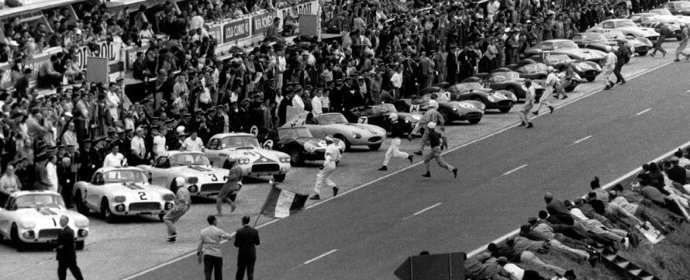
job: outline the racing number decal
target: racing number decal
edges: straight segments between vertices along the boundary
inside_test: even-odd
[[[410,108],[410,112],[419,112],[420,108],[420,105],[412,105]]]
[[[140,199],[141,200],[147,200],[145,192],[138,192]]]
[[[211,176],[211,181],[215,182],[219,180],[218,179],[216,175],[214,174],[209,174],[210,178]]]
[[[228,176],[227,175],[223,177],[223,181],[227,182],[228,180]]]

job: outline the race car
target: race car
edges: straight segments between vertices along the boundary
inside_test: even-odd
[[[550,40],[543,41],[536,46],[525,51],[525,56],[528,57],[538,55],[564,55],[576,61],[591,61],[596,63],[602,65],[605,59],[606,54],[600,51],[588,49],[580,49],[572,40],[560,39],[556,39]]]
[[[428,108],[429,101],[433,99],[436,100],[439,106],[437,110],[442,115],[446,125],[450,124],[455,121],[467,121],[471,124],[478,124],[484,115],[485,106],[482,102],[473,100],[463,101],[450,101],[450,92],[443,91],[428,93],[429,90],[423,91],[419,93],[425,93],[420,97],[414,97],[410,99],[400,99],[394,103],[398,111],[419,112],[425,112]]]
[[[326,135],[342,140],[346,146],[346,150],[350,150],[351,146],[368,146],[370,150],[374,151],[379,149],[386,137],[386,130],[381,127],[369,124],[351,123],[347,120],[343,114],[339,113],[324,113],[315,118],[307,119],[311,114],[307,113],[303,113],[293,117],[282,127],[301,126],[306,126],[314,137],[320,139],[325,139]]]
[[[183,177],[186,183],[185,185],[192,196],[205,197],[210,197],[218,194],[223,185],[227,180],[228,170],[220,168],[212,167],[206,155],[200,152],[178,151],[168,151],[157,158],[152,165],[140,165],[138,167],[147,172],[152,180],[152,184],[166,187],[170,185],[176,177]]]
[[[275,181],[282,182],[285,180],[287,174],[291,168],[289,155],[282,152],[270,150],[265,148],[260,145],[257,139],[253,134],[245,133],[223,133],[212,136],[209,140],[206,145],[204,153],[213,167],[224,168],[228,166],[228,159],[233,159],[241,168],[243,172],[243,176],[256,177],[272,176]]]
[[[273,149],[289,154],[291,158],[291,165],[302,164],[307,160],[317,161],[324,160],[324,156],[327,144],[323,139],[314,138],[307,127],[303,126],[297,126],[293,127],[282,127],[277,129],[279,137],[278,141],[274,144]],[[338,147],[340,152],[344,153],[346,149],[345,143],[339,139],[334,139],[334,144]]]
[[[485,105],[485,109],[498,109],[500,112],[505,113],[509,112],[510,110],[517,101],[517,97],[510,90],[495,90],[491,88],[487,88],[477,81],[463,81],[463,82],[449,87],[448,90],[451,94],[451,99],[456,101],[473,100],[481,101]],[[523,86],[521,84],[514,86]]]
[[[82,181],[75,183],[73,190],[75,203],[79,212],[85,215],[92,210],[102,215],[107,222],[114,222],[118,217],[127,216],[158,215],[161,222],[166,211],[172,209],[174,205],[174,194],[169,190],[163,187],[150,184],[148,174],[142,169],[135,167],[102,167],[95,172],[90,182]]]
[[[597,40],[608,43],[612,50],[617,51],[618,47],[617,40],[622,40],[625,42],[625,46],[629,48],[632,53],[636,53],[644,57],[653,46],[653,42],[646,38],[642,37],[635,37],[631,35],[625,35],[622,31],[614,29],[608,30],[597,28],[591,28],[585,33],[592,34],[600,33],[605,38],[598,38]],[[601,46],[604,50],[601,51],[607,51],[608,48],[605,46]]]
[[[652,13],[668,19],[675,18],[679,24],[690,24],[690,16],[684,15],[674,15],[666,8],[659,8],[655,9],[652,9],[647,12]]]
[[[578,61],[572,59],[566,55],[552,54],[544,54],[540,55],[534,55],[526,58],[523,63],[543,63],[548,66],[551,66],[560,71],[563,71],[572,65],[574,73],[590,82],[595,80],[597,76],[601,73],[602,69],[600,65],[592,61]],[[573,91],[577,84],[575,84],[569,88],[565,89]]]
[[[548,66],[543,63],[539,63],[532,60],[525,59],[520,61],[516,64],[510,65],[509,68],[518,73],[519,73],[520,77],[533,80],[542,80],[546,78],[548,74]]]
[[[602,29],[606,32],[612,30],[618,30],[622,32],[625,36],[631,36],[635,38],[645,38],[654,41],[658,38],[659,34],[654,29],[645,27],[641,27],[635,24],[632,20],[628,19],[610,19],[601,22],[587,30],[587,32],[601,32],[596,30]]]
[[[383,104],[369,105],[352,108],[348,113],[346,117],[350,122],[366,123],[378,126],[383,128],[390,132],[392,128],[392,123],[390,117],[391,113],[396,113],[399,119],[403,124],[402,126],[404,131],[411,132],[413,129],[421,119],[421,114],[406,112],[398,112],[394,104],[384,103]]]
[[[489,88],[495,90],[502,90],[512,92],[517,99],[524,99],[526,95],[526,90],[527,90],[524,86],[525,78],[520,77],[520,73],[511,70],[507,68],[498,68],[493,71],[489,74],[488,78],[484,81],[484,85]],[[541,89],[539,83],[534,83],[537,88],[536,90],[538,95]]]
[[[18,191],[9,195],[8,199],[0,210],[0,239],[9,239],[13,244],[17,251],[24,251],[29,243],[36,244],[48,244],[56,241],[59,234],[62,230],[60,226],[60,219],[63,215],[69,217],[68,226],[73,229],[75,233],[76,249],[80,250],[84,248],[85,240],[89,233],[89,221],[85,216],[73,211],[67,209],[61,195],[56,192],[50,191]]]
[[[684,1],[669,1],[663,5],[663,8],[666,8],[671,14],[675,15],[679,15],[690,16],[690,2]]]
[[[680,24],[686,24],[688,23],[686,19],[671,14],[665,9],[655,9],[660,11],[657,13],[652,12],[644,13],[639,13],[633,14],[627,17],[629,19],[639,26],[644,27],[653,28],[657,33],[661,33],[661,27],[666,26],[671,33],[679,40],[682,39],[681,30]],[[667,14],[657,14],[659,13],[669,13]]]

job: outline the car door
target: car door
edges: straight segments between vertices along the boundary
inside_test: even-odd
[[[159,156],[154,162],[150,169],[151,173],[152,184],[160,186],[166,186],[168,182],[168,178],[170,177],[171,170],[168,156]]]
[[[103,172],[96,172],[93,176],[90,183],[84,185],[83,194],[85,203],[91,208],[95,210],[99,211],[100,197],[104,183]]]
[[[310,132],[315,138],[323,139],[327,136],[326,131],[323,125],[315,124],[305,124],[307,123],[303,124],[308,128]],[[320,116],[316,119],[318,119],[319,123],[322,123],[321,116]]]
[[[206,149],[205,154],[212,166],[217,167],[222,167],[223,161],[224,163],[225,158],[221,158],[221,152],[222,142],[220,138],[214,138],[210,140],[209,140],[206,146]]]
[[[4,204],[2,208],[0,208],[0,234],[3,236],[9,237],[11,222],[14,209],[14,203],[15,199],[13,198],[9,198],[5,205]]]

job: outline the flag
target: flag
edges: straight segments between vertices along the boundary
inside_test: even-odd
[[[275,218],[284,218],[294,214],[303,208],[309,195],[300,194],[278,188],[276,185],[272,185],[272,188],[267,197],[261,211],[261,214]]]

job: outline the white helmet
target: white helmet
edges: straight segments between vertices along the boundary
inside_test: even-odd
[[[430,100],[428,104],[428,107],[431,108],[438,109],[439,106],[436,100]]]
[[[430,122],[428,123],[427,124],[427,128],[431,129],[435,129],[437,125],[435,122]]]
[[[397,120],[398,118],[398,114],[396,113],[391,113],[389,116],[390,119],[393,120]]]
[[[185,182],[185,179],[182,177],[176,177],[175,180],[175,184],[179,187],[180,187],[184,186]]]

